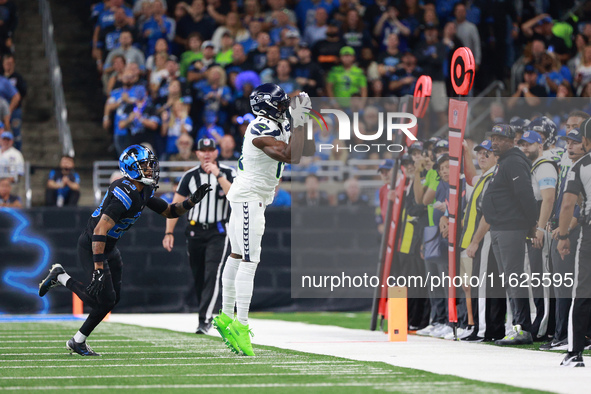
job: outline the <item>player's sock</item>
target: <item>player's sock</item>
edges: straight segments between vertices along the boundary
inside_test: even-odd
[[[222,312],[233,319],[234,315],[234,308],[236,300],[236,289],[235,282],[237,273],[240,265],[241,259],[239,259],[228,257],[225,267],[222,274],[222,283],[223,287],[222,292]]]
[[[63,273],[57,276],[57,278],[58,282],[64,286],[66,286],[67,281],[71,278],[67,273]]]
[[[79,331],[74,335],[74,341],[78,343],[84,343],[87,338],[87,336],[83,334]]]
[[[244,325],[248,325],[248,313],[252,297],[254,284],[254,279],[255,273],[258,263],[254,262],[242,262],[239,267],[236,276],[236,298],[237,320]]]

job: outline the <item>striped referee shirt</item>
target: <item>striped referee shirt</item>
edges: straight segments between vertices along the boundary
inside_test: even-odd
[[[199,165],[184,173],[177,188],[176,192],[182,196],[187,197],[197,190],[201,184],[210,183],[212,190],[205,196],[203,200],[190,210],[187,215],[187,220],[190,222],[205,224],[210,224],[218,222],[226,222],[229,217],[229,203],[222,188],[213,174],[207,174]],[[221,173],[232,183],[237,174],[234,168],[217,163]]]

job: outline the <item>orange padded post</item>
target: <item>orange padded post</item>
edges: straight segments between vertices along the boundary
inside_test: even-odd
[[[73,307],[72,312],[73,315],[82,315],[83,313],[83,303],[78,296],[74,293],[72,293],[73,298],[72,299],[73,302],[72,307]]]
[[[390,287],[388,290],[388,331],[389,341],[407,341],[408,330],[407,299],[407,287]]]

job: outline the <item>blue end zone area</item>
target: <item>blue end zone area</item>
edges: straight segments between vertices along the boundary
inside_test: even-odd
[[[84,320],[84,317],[80,317],[72,315],[0,315],[0,323],[28,322],[49,321],[75,321]]]

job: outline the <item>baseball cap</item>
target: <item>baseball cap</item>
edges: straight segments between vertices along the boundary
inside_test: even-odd
[[[9,131],[5,131],[0,134],[0,138],[7,138],[13,140],[14,138],[13,133]]]
[[[379,172],[382,170],[388,170],[392,169],[394,165],[394,161],[390,159],[385,159],[380,165],[378,169],[378,173]]]
[[[479,151],[482,149],[492,152],[492,143],[490,140],[486,139],[480,144],[475,147],[474,146],[474,151]]]
[[[304,41],[300,41],[299,46],[300,49],[304,48],[309,49],[310,49],[310,47],[308,43],[309,42]]]
[[[573,128],[567,135],[560,137],[560,139],[565,140],[569,139],[574,141],[578,143],[581,143],[582,141],[582,136],[581,131],[577,128]]]
[[[524,73],[534,73],[536,72],[535,67],[531,64],[527,64],[524,68]]]
[[[207,138],[203,138],[198,141],[197,148],[197,150],[214,149],[217,147],[216,143],[214,139]]]
[[[423,151],[423,142],[419,141],[415,141],[408,149],[409,153],[411,153],[416,150]]]
[[[536,132],[532,130],[531,130],[524,132],[524,133],[519,141],[525,141],[529,143],[543,143],[543,141],[541,135]]]
[[[443,139],[436,142],[433,148],[434,151],[438,149],[449,149],[449,143],[447,140]]]
[[[339,54],[342,55],[355,55],[355,50],[350,46],[345,46],[341,48]]]
[[[515,132],[513,128],[509,125],[507,124],[498,124],[494,126],[493,126],[491,130],[491,132],[487,133],[487,137],[497,135],[508,138],[514,138],[515,136]]]
[[[579,128],[582,134],[582,137],[584,137],[589,140],[591,140],[591,118],[589,118],[582,122],[582,123]]]
[[[213,41],[209,40],[207,40],[203,42],[201,48],[203,50],[208,47],[211,47],[215,49],[215,45],[214,45]]]

